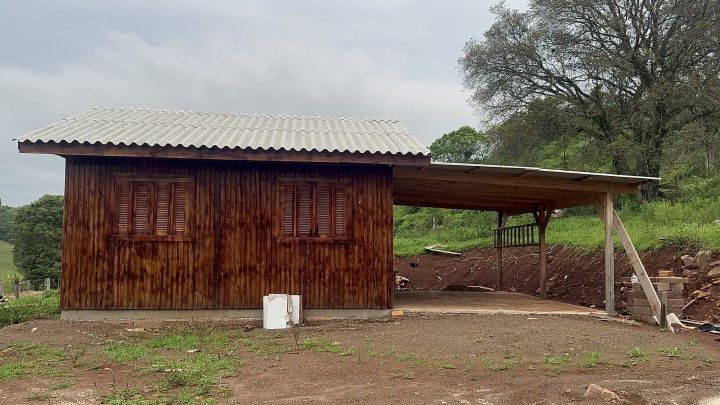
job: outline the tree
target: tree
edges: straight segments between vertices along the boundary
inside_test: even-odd
[[[0,241],[11,242],[11,236],[12,224],[14,219],[16,208],[4,205],[2,205],[2,201],[0,199]]]
[[[63,196],[45,195],[29,205],[18,208],[12,230],[13,241],[14,245],[13,258],[19,272],[27,279],[33,280],[59,277],[60,268],[63,212]]]
[[[687,125],[711,114],[717,109],[719,97],[720,49],[720,2],[691,0],[532,0],[529,12],[519,12],[495,5],[496,21],[486,33],[484,41],[470,40],[465,47],[465,54],[460,60],[466,86],[474,91],[472,99],[493,115],[503,118],[522,110],[535,100],[551,97],[565,104],[590,124],[582,131],[602,141],[609,151],[616,173],[659,176],[663,146],[668,136]],[[648,198],[656,197],[657,187],[650,187],[645,193]]]
[[[478,163],[484,160],[489,155],[489,149],[488,138],[482,133],[469,126],[463,126],[456,130],[445,134],[433,142],[430,147],[431,155],[434,161],[463,163]]]

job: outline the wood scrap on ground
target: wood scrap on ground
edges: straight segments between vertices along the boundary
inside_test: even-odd
[[[427,246],[425,249],[426,252],[430,253],[446,255],[457,256],[462,256],[462,253],[444,250],[443,249],[439,249],[436,245],[431,245],[433,246]]]

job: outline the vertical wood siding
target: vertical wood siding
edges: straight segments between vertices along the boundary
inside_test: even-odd
[[[392,308],[392,173],[390,168],[369,166],[264,165],[128,159],[67,158],[62,271],[62,308],[67,309],[225,309],[260,308],[263,295],[270,293],[302,294],[306,308]],[[187,216],[190,241],[137,241],[114,237],[115,193],[113,185],[115,174],[174,175],[191,177],[190,194]],[[301,180],[316,179],[348,182],[350,198],[347,227],[351,237],[349,242],[279,241],[282,219],[278,182],[282,180]]]

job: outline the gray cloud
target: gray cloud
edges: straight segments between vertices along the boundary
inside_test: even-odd
[[[11,138],[95,106],[132,106],[210,111],[398,118],[425,143],[463,124],[478,125],[461,87],[456,62],[466,39],[480,35],[490,25],[489,3],[462,1],[443,2],[375,1],[354,2],[189,2],[107,2],[85,1],[9,4],[0,5],[0,25],[4,31],[0,44],[0,74],[0,198],[12,204],[24,204],[46,193],[63,193],[63,160],[59,157],[19,155]],[[523,0],[507,4],[522,7]]]

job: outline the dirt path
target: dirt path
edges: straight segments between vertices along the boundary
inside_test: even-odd
[[[631,403],[691,403],[720,393],[720,344],[703,333],[673,335],[649,326],[633,326],[575,316],[446,315],[409,317],[401,321],[364,323],[352,322],[311,324],[298,329],[297,343],[292,330],[275,333],[259,330],[245,331],[245,324],[174,324],[133,330],[133,325],[41,321],[0,328],[0,400],[4,403],[124,403],[146,399],[184,403],[211,401],[222,403],[285,403],[308,402],[333,403],[447,403],[502,404],[582,402],[585,390],[591,382],[606,387]],[[209,378],[207,386],[200,384],[203,378]],[[18,364],[25,366],[12,374]],[[202,373],[192,374],[195,367]]]

